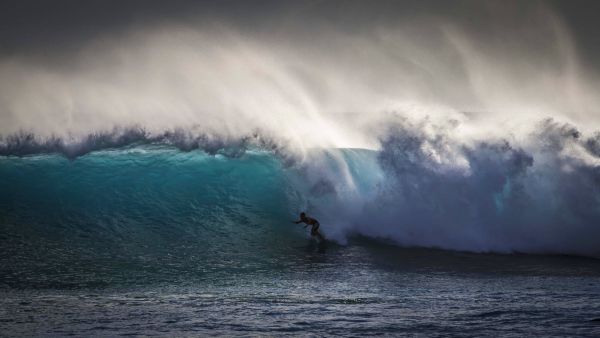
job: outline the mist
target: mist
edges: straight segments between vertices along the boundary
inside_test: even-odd
[[[191,137],[234,140],[258,134],[265,135],[295,152],[314,147],[355,147],[377,149],[390,121],[400,117],[415,120],[461,120],[458,138],[498,137],[520,137],[533,131],[537,122],[549,118],[576,125],[584,132],[592,133],[598,126],[596,81],[580,67],[576,47],[563,20],[545,3],[515,6],[485,3],[481,5],[476,30],[472,21],[436,13],[421,12],[399,15],[397,20],[342,22],[329,22],[318,16],[311,20],[291,19],[287,24],[269,17],[257,30],[231,20],[204,20],[182,23],[165,20],[147,25],[136,23],[117,33],[109,32],[46,58],[40,58],[38,54],[9,54],[0,58],[0,133],[5,148],[21,135],[29,135],[37,144],[52,139],[68,144],[84,142],[91,134],[122,134],[131,128],[142,129],[150,138],[177,130]],[[299,16],[310,19],[309,12]]]

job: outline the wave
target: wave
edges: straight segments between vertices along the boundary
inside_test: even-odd
[[[0,134],[0,156],[23,156],[39,154],[51,154],[56,153],[61,154],[70,159],[76,158],[94,151],[138,145],[160,144],[173,146],[184,151],[189,151],[199,149],[209,154],[214,155],[218,153],[233,157],[241,155],[248,147],[257,147],[281,154],[281,143],[277,144],[270,138],[263,133],[256,131],[244,136],[226,138],[221,135],[215,135],[204,133],[193,133],[193,128],[185,129],[180,128],[156,133],[152,133],[141,127],[129,127],[127,128],[114,128],[108,131],[101,131],[81,136],[61,137],[57,136],[41,137],[33,133],[23,131],[4,137]]]
[[[402,246],[430,247],[478,252],[566,254],[600,257],[597,244],[600,236],[600,133],[585,138],[574,126],[548,119],[538,123],[536,131],[522,141],[502,139],[465,140],[456,136],[456,124],[437,125],[399,121],[380,137],[380,149],[311,149],[302,158],[286,153],[285,146],[256,136],[233,141],[206,137],[189,138],[182,132],[150,137],[141,129],[93,135],[74,145],[59,139],[43,142],[27,134],[4,139],[0,156],[2,245],[9,253],[25,260],[38,257],[36,246],[64,252],[77,248],[91,255],[102,255],[106,247],[115,248],[115,255],[137,255],[139,250],[161,251],[176,244],[184,247],[206,242],[206,249],[197,255],[215,256],[215,252],[230,252],[232,247],[251,252],[265,243],[290,243],[282,238],[297,238],[301,233],[298,227],[288,226],[300,211],[306,211],[321,221],[326,236],[342,244],[355,234],[391,240]],[[64,157],[49,152],[61,152]],[[23,157],[10,156],[36,154]]]

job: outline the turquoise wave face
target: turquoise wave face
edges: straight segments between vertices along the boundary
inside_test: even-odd
[[[200,275],[213,269],[240,269],[268,259],[286,246],[286,239],[295,238],[290,221],[292,217],[289,181],[278,159],[265,152],[248,152],[238,159],[207,155],[200,151],[184,152],[166,147],[143,147],[91,153],[72,161],[56,155],[1,159],[0,168],[1,241],[3,252],[2,275],[13,277],[15,283],[34,277],[37,283],[45,283],[38,276],[66,275],[64,270],[96,272],[119,276],[119,270],[140,270],[150,273],[154,270],[190,271]],[[74,277],[73,282],[82,283],[80,279]],[[12,279],[8,278],[3,281],[10,284]]]
[[[382,150],[340,149],[311,150],[294,163],[279,153],[246,148],[230,157],[157,145],[132,146],[92,152],[71,160],[59,155],[0,156],[0,272],[4,277],[1,282],[12,286],[30,283],[37,285],[110,283],[114,279],[130,282],[179,276],[186,279],[218,274],[276,269],[294,264],[299,243],[307,243],[308,236],[301,226],[290,223],[302,210],[319,220],[323,234],[330,240],[343,245],[355,234],[388,239],[402,246],[431,247],[479,252],[572,254],[599,257],[598,168],[587,163],[557,156],[549,150],[530,152],[503,144],[482,143],[459,149],[461,161],[447,162],[438,160],[449,149],[444,145],[427,142],[405,130],[382,141]]]

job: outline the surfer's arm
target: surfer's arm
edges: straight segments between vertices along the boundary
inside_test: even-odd
[[[304,228],[306,228],[309,224],[305,222],[301,220],[297,221],[293,221],[293,223],[297,224],[302,223],[304,222],[305,223]]]

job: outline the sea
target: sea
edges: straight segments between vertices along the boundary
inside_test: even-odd
[[[470,172],[441,170],[422,158],[410,156],[411,139],[385,145],[383,150],[345,149],[315,150],[293,159],[268,149],[250,149],[224,153],[159,144],[138,144],[100,149],[73,156],[52,152],[0,155],[0,336],[165,336],[403,336],[448,337],[600,336],[600,261],[598,253],[598,209],[571,203],[570,190],[559,194],[563,183],[520,151],[486,145],[470,153]],[[326,241],[311,239],[309,229],[294,223],[302,211],[319,220]],[[598,173],[581,170],[571,187]],[[552,194],[533,195],[552,188]]]

